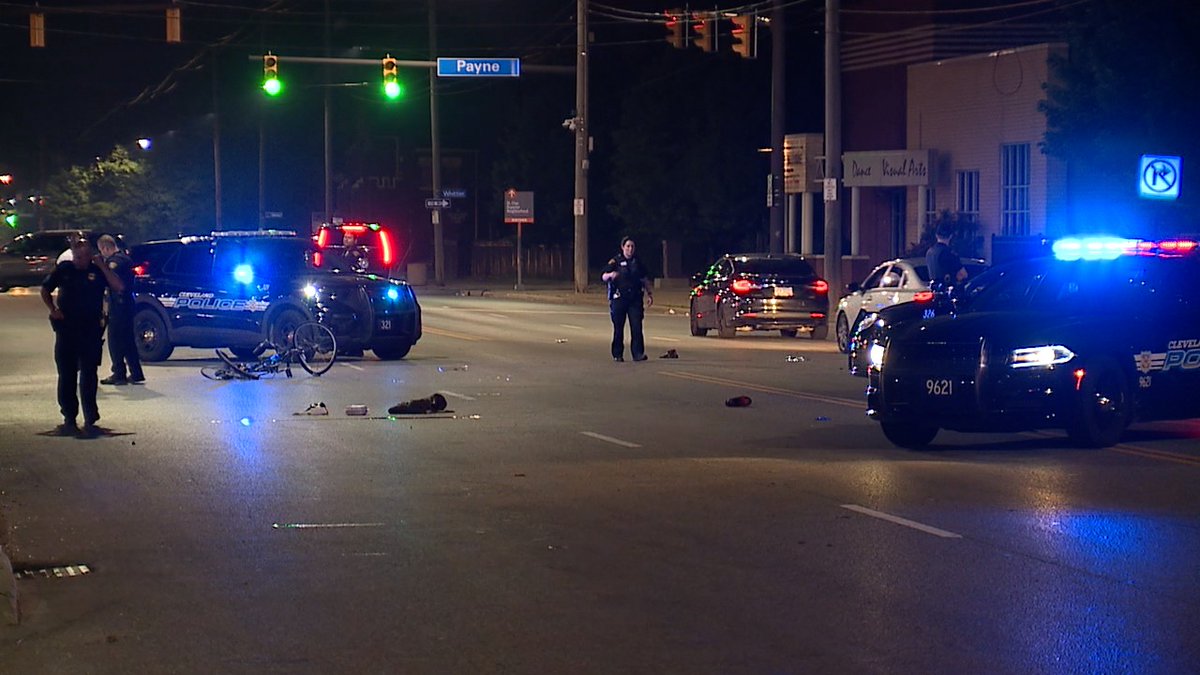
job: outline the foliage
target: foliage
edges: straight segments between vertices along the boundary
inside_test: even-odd
[[[186,232],[208,230],[207,222],[202,224],[203,212],[197,205],[205,203],[206,189],[202,182],[188,175],[189,165],[132,156],[123,146],[117,146],[109,154],[86,166],[73,166],[52,177],[45,189],[45,215],[51,226],[87,228],[123,234],[129,243]]]
[[[943,209],[930,223],[924,225],[918,242],[912,244],[904,254],[905,257],[923,256],[936,241],[936,230],[944,223],[949,223],[953,228],[954,233],[951,240],[951,247],[961,258],[981,258],[983,238],[979,233],[979,225],[974,217]]]
[[[1095,0],[1063,8],[1069,19],[1068,56],[1051,60],[1053,77],[1040,108],[1047,116],[1048,129],[1042,148],[1047,154],[1069,161],[1077,194],[1076,220],[1106,224],[1123,220],[1166,223],[1193,218],[1200,210],[1196,191],[1182,190],[1179,203],[1148,203],[1138,199],[1135,188],[1138,159],[1143,153],[1200,157],[1200,140],[1192,130],[1200,112],[1200,92],[1190,85],[1200,67],[1200,52],[1194,48],[1200,37],[1200,13],[1183,10],[1177,0],[1146,0],[1133,7],[1125,0]]]

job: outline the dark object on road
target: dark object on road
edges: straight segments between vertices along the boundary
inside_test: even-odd
[[[675,359],[679,358],[676,349],[670,349],[659,358],[671,359]]]
[[[439,393],[435,393],[427,398],[417,399],[400,403],[388,409],[389,414],[424,414],[444,411],[447,406],[447,402],[444,396]]]
[[[728,407],[747,407],[751,405],[752,399],[749,397],[744,395],[730,398],[726,400],[725,405]]]

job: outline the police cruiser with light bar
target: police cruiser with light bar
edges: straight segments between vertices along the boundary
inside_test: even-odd
[[[414,291],[406,282],[381,276],[328,269],[320,265],[321,253],[314,242],[291,231],[269,230],[261,231],[223,231],[205,235],[150,242],[134,247],[131,253],[135,266],[135,340],[143,361],[167,360],[176,346],[228,348],[239,356],[248,357],[263,339],[282,345],[292,330],[303,321],[316,320],[328,326],[337,336],[339,351],[353,353],[370,349],[382,360],[403,358],[422,335],[421,311]]]
[[[1057,240],[1052,256],[1020,261],[988,270],[954,298],[938,294],[885,309],[872,321],[869,341],[856,336],[856,348],[868,350],[867,411],[894,445],[916,449],[930,444],[940,429],[969,432],[1063,428],[1077,445],[1100,447],[1116,444],[1130,422],[1200,417],[1200,306],[1200,252],[1194,240],[1155,241],[1100,237]]]

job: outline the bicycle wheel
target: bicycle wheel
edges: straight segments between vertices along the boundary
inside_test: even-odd
[[[259,379],[259,375],[249,370],[246,364],[240,363],[236,361],[229,355],[220,350],[216,350],[217,356],[223,361],[234,376],[243,379],[248,379],[255,380]]]
[[[205,366],[201,368],[201,374],[208,379],[216,381],[225,381],[233,379],[237,377],[231,370],[224,366]]]
[[[293,336],[293,347],[302,367],[314,376],[318,376],[329,370],[336,358],[337,345],[335,336],[329,328],[316,322],[306,322],[296,327]]]

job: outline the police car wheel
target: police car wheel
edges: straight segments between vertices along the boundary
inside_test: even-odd
[[[379,346],[371,348],[379,360],[397,360],[402,358],[408,354],[412,346],[411,342],[395,346],[385,347]]]
[[[276,316],[271,325],[270,334],[269,338],[272,344],[282,347],[289,345],[293,334],[296,328],[306,320],[304,316],[298,311],[291,309],[287,309],[282,311]]]
[[[240,359],[251,361],[255,360],[259,355],[256,351],[256,347],[230,347],[229,350],[233,355]]]
[[[924,448],[932,442],[938,431],[937,426],[929,426],[911,422],[883,421],[880,426],[886,438],[892,443],[898,447],[915,450]]]
[[[838,348],[841,353],[849,353],[850,331],[848,321],[845,313],[839,313],[836,322],[836,339]]]
[[[154,310],[146,308],[136,313],[134,320],[134,335],[140,361],[154,362],[167,360],[173,351],[173,346],[170,342],[166,327],[163,321]]]
[[[1100,448],[1116,444],[1130,421],[1132,397],[1128,381],[1116,363],[1112,359],[1104,358],[1099,360],[1085,368],[1086,373],[1079,387],[1079,395],[1075,403],[1074,418],[1067,430],[1072,442],[1082,447]]]

